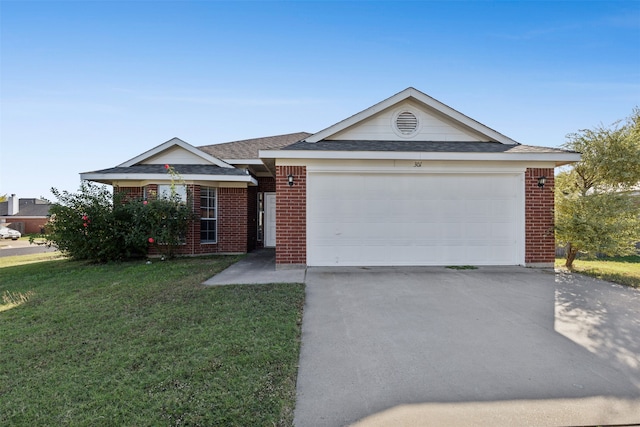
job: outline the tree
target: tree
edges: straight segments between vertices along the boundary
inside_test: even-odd
[[[0,202],[4,202],[7,201],[7,196],[5,193],[4,195],[0,195]]]
[[[614,255],[628,255],[636,252],[635,243],[640,241],[640,212],[637,201],[630,194],[631,190],[640,184],[640,109],[636,108],[625,122],[617,122],[608,128],[601,125],[591,130],[583,130],[568,135],[564,148],[582,153],[582,160],[556,176],[555,204],[556,208],[556,240],[567,247],[566,267],[570,268],[578,253]]]

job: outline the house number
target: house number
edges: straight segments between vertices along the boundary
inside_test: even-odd
[[[422,166],[422,162],[421,161],[417,161],[415,162],[414,163],[414,167],[420,167]]]

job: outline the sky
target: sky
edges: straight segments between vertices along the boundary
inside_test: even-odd
[[[602,124],[607,126],[630,115],[640,103],[640,1],[334,1],[326,2],[296,1],[60,1],[0,0],[0,194],[55,199],[49,189],[77,192],[81,173],[116,166],[176,136],[195,146],[304,131],[315,133],[411,86],[523,144],[556,147],[564,143],[566,134]]]

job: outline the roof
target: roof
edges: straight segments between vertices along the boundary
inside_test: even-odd
[[[304,131],[295,133],[243,140],[197,147],[200,150],[210,155],[224,160],[239,159],[259,159],[258,150],[275,150],[283,148],[312,135],[313,134]]]
[[[195,147],[176,137],[175,137],[123,163],[117,166],[122,167],[128,167],[139,164],[165,152],[173,147],[179,147],[197,157],[211,164],[226,168],[232,168],[232,166],[215,157],[211,156],[205,152],[199,150]]]
[[[47,216],[51,205],[48,201],[40,199],[29,198],[27,199],[19,199],[19,209],[18,213],[11,216],[20,217],[40,217]],[[8,216],[8,201],[0,202],[0,216]]]
[[[214,165],[180,164],[172,164],[171,166],[175,171],[181,175],[200,175],[204,174],[211,175],[226,175],[230,176],[239,175],[246,175],[246,171],[242,169],[222,167]],[[85,173],[88,174],[163,174],[169,180],[165,166],[160,164],[144,164],[125,167],[121,166]]]
[[[119,181],[167,181],[173,178],[168,174],[164,165],[160,164],[139,164],[130,166],[117,166],[112,168],[89,172],[80,173],[82,179],[112,185]],[[236,182],[245,182],[251,185],[257,185],[257,181],[246,169],[231,167],[224,167],[208,164],[172,164],[172,169],[184,179],[190,181],[213,181]]]
[[[375,151],[386,152],[390,151],[399,152],[437,152],[460,153],[566,153],[570,151],[554,148],[523,145],[508,145],[497,142],[472,142],[464,141],[460,142],[448,141],[363,141],[325,140],[315,143],[311,143],[302,141],[283,148],[285,150],[338,151]]]

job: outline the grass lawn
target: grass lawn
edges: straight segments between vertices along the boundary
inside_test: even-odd
[[[573,262],[573,271],[590,276],[633,287],[640,288],[640,256],[629,256],[625,257],[618,257],[602,259],[586,260],[578,259]],[[556,268],[564,268],[565,258],[558,258],[555,262]]]
[[[0,268],[0,293],[6,300],[0,304],[0,425],[206,425],[268,426],[292,425],[304,289],[303,285],[280,284],[216,287],[204,287],[199,284],[235,261],[237,257],[212,257],[162,261],[96,265],[57,260]]]

